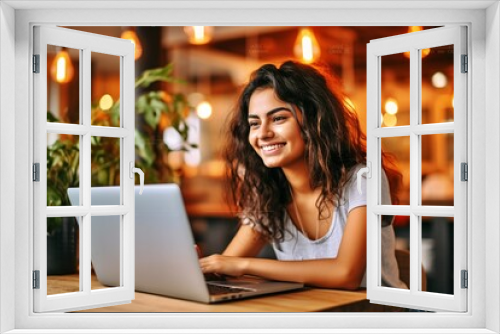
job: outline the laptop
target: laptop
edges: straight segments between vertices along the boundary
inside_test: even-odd
[[[222,276],[217,280],[206,280],[200,268],[194,241],[180,190],[177,184],[145,185],[143,194],[139,196],[139,187],[135,187],[135,235],[136,239],[135,252],[135,285],[136,291],[151,293],[182,299],[206,303],[213,303],[293,290],[302,288],[304,284],[289,282],[270,281],[252,277],[231,278]],[[92,216],[91,237],[91,260],[98,280],[105,286],[119,286],[120,270],[120,216]],[[91,205],[119,205],[120,195],[120,187],[98,187],[91,189]],[[68,193],[71,205],[79,205],[79,188],[69,188]]]

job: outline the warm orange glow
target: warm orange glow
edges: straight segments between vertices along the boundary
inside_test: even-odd
[[[73,78],[74,74],[74,68],[68,53],[66,50],[61,50],[56,56],[52,63],[51,68],[51,76],[53,80],[59,83],[66,83],[70,82]]]
[[[184,30],[188,37],[189,42],[192,44],[200,45],[201,44],[205,44],[209,42],[212,38],[213,32],[213,27],[207,26],[185,26]]]
[[[121,37],[122,39],[126,39],[132,41],[132,42],[135,46],[135,50],[134,59],[136,60],[140,58],[142,54],[143,50],[142,51],[142,46],[138,37],[134,30],[127,30],[122,32]]]
[[[301,58],[303,62],[307,63],[311,63],[317,60],[320,56],[320,47],[313,32],[309,29],[303,27],[299,32],[294,48],[294,53],[296,57]]]
[[[422,26],[411,26],[409,27],[408,28],[408,33],[416,32],[424,30]],[[422,49],[421,52],[421,57],[424,58],[429,55],[431,50],[429,49]],[[404,52],[405,57],[410,58],[410,52],[408,51],[406,52]]]
[[[389,127],[396,126],[397,124],[397,116],[392,114],[387,113],[383,115],[383,124]]]

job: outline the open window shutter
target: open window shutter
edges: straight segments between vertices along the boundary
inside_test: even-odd
[[[372,303],[405,307],[422,310],[466,312],[467,308],[467,228],[467,182],[464,176],[467,165],[467,129],[466,120],[467,98],[467,72],[471,70],[467,62],[466,27],[452,26],[410,33],[371,41],[367,46],[367,160],[371,166],[371,175],[368,180],[367,259],[367,295]],[[422,68],[427,60],[421,53],[447,45],[447,52],[453,54],[451,83],[454,90],[453,119],[435,123],[422,122],[422,90],[423,85]],[[422,270],[422,222],[429,217],[452,220],[453,235],[450,243],[452,248],[450,292],[444,293],[422,290],[423,275]],[[454,202],[447,206],[422,202],[422,137],[426,135],[444,135],[452,139],[453,155],[453,168]],[[405,216],[409,220],[410,280],[410,289],[389,287],[382,281],[382,251],[381,220],[382,216]],[[409,125],[395,126],[383,126],[383,105],[382,56],[410,52]],[[381,163],[381,144],[384,138],[405,137],[409,140],[409,178],[410,182],[409,205],[383,205],[381,193],[382,168]]]
[[[134,137],[135,133],[134,106],[134,46],[130,41],[55,27],[40,26],[34,28],[33,87],[34,97],[34,150],[33,155],[34,169],[37,174],[33,183],[34,202],[34,251],[33,278],[34,312],[69,311],[130,302],[134,297],[134,219],[134,180],[129,169],[134,168]],[[99,223],[98,217],[116,216],[117,236],[117,280],[115,286],[98,289],[93,289],[91,277],[91,227]],[[97,206],[91,204],[91,161],[96,153],[91,143],[100,140],[115,140],[119,148],[112,158],[119,162],[116,177],[119,181],[121,194],[119,205]],[[119,126],[100,126],[93,123],[91,100],[92,76],[98,71],[105,71],[106,64],[93,68],[97,54],[112,58],[119,68],[119,104],[114,110],[119,120]],[[48,255],[48,238],[52,233],[52,225],[61,225],[65,228],[74,228],[79,234],[79,239],[70,241],[79,244],[79,257],[78,272],[69,276],[67,285],[54,288],[50,283],[53,269],[48,270],[52,260]],[[75,81],[72,87],[79,87],[71,96],[77,96],[76,103],[70,104],[77,118],[72,120],[48,118],[49,98],[53,103],[55,91],[57,93],[56,104],[67,96],[70,85],[64,82],[71,72]],[[79,177],[79,205],[59,203],[48,203],[47,198],[51,199],[59,181],[66,183],[72,168]],[[62,174],[48,181],[47,158],[59,160]],[[63,146],[61,150],[48,152],[48,148],[56,144]],[[66,57],[56,57],[60,51],[66,51]],[[74,57],[72,67],[68,64],[69,57]],[[110,158],[104,154],[103,159]]]

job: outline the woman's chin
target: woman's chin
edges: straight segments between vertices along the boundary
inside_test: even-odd
[[[280,163],[276,161],[269,161],[263,160],[264,165],[269,168],[276,168],[281,167]]]

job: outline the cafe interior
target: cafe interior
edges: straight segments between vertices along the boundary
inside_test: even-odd
[[[135,45],[136,97],[136,165],[144,170],[146,184],[175,182],[180,185],[195,240],[205,255],[222,252],[238,228],[237,216],[225,196],[225,164],[221,156],[226,121],[236,105],[237,97],[252,71],[267,63],[279,64],[287,60],[318,64],[330,70],[342,88],[346,106],[357,114],[362,129],[366,132],[366,45],[372,40],[435,27],[382,26],[322,26],[304,27],[282,26],[176,26],[160,27],[72,26],[67,28],[131,40]],[[422,50],[422,86],[421,117],[423,123],[453,122],[453,48],[445,47]],[[79,55],[77,51],[54,46],[49,48],[47,61],[48,121],[78,123],[79,89]],[[422,264],[427,280],[427,291],[453,294],[453,218],[423,217],[422,222]],[[422,201],[431,205],[453,205],[453,134],[422,135]],[[410,95],[410,67],[408,54],[396,54],[382,57],[381,127],[409,125]],[[117,56],[92,53],[92,123],[110,126],[119,126],[117,107],[120,97],[120,62]],[[48,205],[65,205],[64,188],[78,186],[78,171],[70,168],[77,152],[78,136],[49,134],[47,140],[47,155],[66,159],[65,170],[61,172],[56,158],[48,160]],[[120,176],[119,159],[120,146],[116,139],[94,137],[92,143],[95,147],[92,158],[92,187],[119,185]],[[410,193],[410,142],[409,137],[382,138],[382,146],[393,158],[395,165],[402,175],[403,185],[398,195],[400,204],[408,204]],[[409,217],[395,216],[396,248],[409,250]],[[259,256],[274,258],[272,247],[266,247]]]

